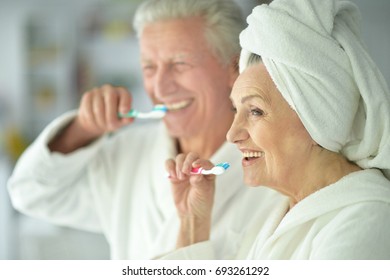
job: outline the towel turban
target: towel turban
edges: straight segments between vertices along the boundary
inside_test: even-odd
[[[261,56],[264,63],[275,84],[285,99],[297,113],[313,140],[326,149],[340,153],[363,168],[380,168],[385,176],[390,180],[390,94],[389,89],[382,75],[368,54],[361,39],[359,22],[360,14],[356,6],[348,1],[326,0],[275,0],[269,5],[262,5],[255,7],[247,20],[248,26],[240,35],[240,42],[242,49],[240,60],[240,72],[246,67],[249,54],[253,53]]]

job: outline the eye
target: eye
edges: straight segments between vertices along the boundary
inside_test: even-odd
[[[264,115],[264,111],[258,108],[251,108],[250,110],[250,114],[253,116],[262,116]]]
[[[155,70],[155,66],[151,65],[143,65],[142,68],[142,70],[144,74],[145,75],[149,76],[152,75]]]
[[[183,61],[175,61],[177,62],[173,62],[172,65],[176,71],[177,71],[181,72],[186,70],[190,68],[190,65],[187,63]]]
[[[149,63],[143,63],[142,65],[142,69],[148,69],[153,68],[153,64]]]
[[[233,106],[232,105],[231,110],[235,115],[237,112],[237,108]]]

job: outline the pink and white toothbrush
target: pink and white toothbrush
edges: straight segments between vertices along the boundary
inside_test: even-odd
[[[226,162],[222,163],[220,163],[214,166],[213,168],[209,169],[205,169],[201,167],[197,168],[192,168],[191,170],[191,174],[194,175],[200,174],[207,175],[213,174],[214,175],[220,175],[224,173],[230,166],[230,164]],[[166,176],[169,178],[171,178],[171,177],[167,172]]]
[[[220,163],[216,165],[212,168],[208,170],[205,169],[201,167],[199,168],[192,168],[191,173],[192,174],[196,174],[211,175],[209,174],[219,175],[223,174],[230,166],[230,164],[226,162],[222,163]]]

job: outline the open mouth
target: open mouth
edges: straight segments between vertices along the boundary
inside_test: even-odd
[[[165,104],[169,112],[170,111],[177,111],[183,109],[187,107],[192,103],[193,99],[190,99],[186,100],[174,103],[169,104]]]
[[[258,151],[260,152],[243,152],[242,155],[244,160],[246,161],[250,161],[260,158],[264,156],[264,152]]]

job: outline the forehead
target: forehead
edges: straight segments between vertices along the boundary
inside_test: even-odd
[[[263,99],[270,102],[271,97],[272,93],[276,88],[272,80],[265,67],[262,63],[259,63],[249,67],[239,75],[233,87],[232,93],[231,95],[232,99],[238,98],[242,98],[249,95],[257,95]]]
[[[152,59],[159,56],[164,57],[172,57],[170,56],[181,57],[196,56],[200,54],[210,52],[206,40],[204,30],[204,23],[201,17],[190,17],[192,18],[167,20],[160,21],[146,25],[143,30],[140,37],[140,47],[142,59]]]

